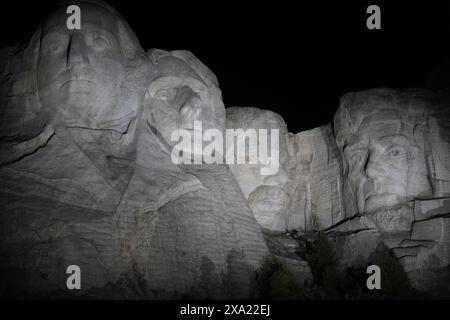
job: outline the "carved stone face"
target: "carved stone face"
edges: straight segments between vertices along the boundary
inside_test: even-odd
[[[172,147],[178,143],[177,141],[171,141],[171,135],[175,130],[184,129],[190,131],[194,131],[194,121],[201,121],[203,132],[208,129],[217,129],[223,132],[225,123],[224,108],[219,89],[214,86],[208,86],[203,80],[189,64],[181,59],[171,56],[169,52],[164,54],[166,55],[157,62],[157,77],[150,85],[146,95],[146,104],[149,108],[150,112],[152,118],[150,122],[168,145]]]
[[[413,137],[402,131],[402,124],[400,120],[384,119],[367,119],[356,133],[357,139],[345,148],[344,153],[349,166],[349,177],[356,187],[357,204],[359,212],[371,212],[382,207],[391,207],[401,203],[406,203],[408,198],[408,180],[422,177],[419,172],[410,172],[414,154],[414,146]]]
[[[202,121],[203,130],[209,128],[219,128],[215,122],[212,110],[203,94],[207,94],[208,90],[207,87],[197,82],[198,86],[194,89],[191,84],[180,81],[174,81],[170,78],[160,78],[151,84],[148,94],[147,101],[151,106],[151,112],[155,128],[162,136],[167,143],[172,146],[177,143],[171,141],[171,134],[178,129],[194,130],[194,121]]]
[[[407,230],[412,219],[411,213],[406,213],[405,209],[415,197],[425,196],[431,194],[431,188],[428,177],[423,136],[419,119],[423,119],[421,113],[423,101],[392,91],[375,90],[345,97],[335,119],[335,129],[347,168],[347,178],[356,202],[359,214],[370,214],[386,229],[398,230],[403,228]],[[386,226],[393,223],[398,217],[397,226]]]
[[[289,199],[287,189],[288,178],[285,167],[287,162],[287,144],[285,136],[287,133],[287,127],[281,117],[273,113],[253,108],[229,108],[227,111],[227,129],[268,129],[268,140],[270,144],[270,129],[279,129],[279,148],[280,166],[277,174],[265,176],[261,174],[261,168],[265,165],[259,164],[240,164],[230,165],[230,168],[254,213],[259,224],[265,228],[271,230],[284,231],[286,228],[286,211],[289,204]]]
[[[39,95],[42,105],[59,114],[67,123],[78,122],[83,118],[88,122],[96,122],[105,111],[109,110],[117,104],[121,85],[125,76],[125,56],[119,40],[118,17],[99,6],[91,4],[80,4],[82,16],[81,30],[69,30],[66,26],[67,15],[64,7],[57,10],[46,20],[42,28],[37,75]]]

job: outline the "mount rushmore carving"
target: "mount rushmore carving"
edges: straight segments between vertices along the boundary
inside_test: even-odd
[[[71,1],[79,6],[83,14],[82,30],[67,30],[66,25],[68,2],[63,2],[40,25],[28,43],[2,49],[0,63],[0,162],[0,295],[6,297],[51,298],[78,296],[91,298],[156,299],[192,297],[197,298],[241,298],[258,297],[254,277],[274,252],[267,245],[267,235],[295,230],[299,233],[322,231],[335,243],[340,266],[365,265],[380,245],[387,246],[402,264],[414,286],[420,290],[432,290],[449,276],[450,256],[450,127],[448,93],[416,89],[375,89],[343,95],[332,124],[296,134],[290,133],[282,117],[268,110],[238,107],[225,108],[216,76],[189,51],[143,50],[134,33],[117,11],[100,0]],[[259,164],[174,164],[170,155],[174,144],[170,134],[177,129],[192,130],[194,121],[202,121],[204,129],[279,129],[279,167],[277,174],[262,176]],[[68,265],[79,265],[83,275],[82,290],[74,293],[66,290],[66,271]],[[308,279],[309,266],[290,264]]]

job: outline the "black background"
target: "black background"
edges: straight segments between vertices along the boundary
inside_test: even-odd
[[[392,87],[414,87],[421,86],[442,87],[449,84],[450,1],[423,1],[414,3],[410,1],[330,1],[326,2],[282,1],[211,1],[205,2],[193,1],[113,0],[109,2],[123,15],[137,35],[144,49],[157,48],[169,50],[178,49],[189,49],[218,76],[226,106],[252,106],[275,111],[283,116],[291,132],[296,132],[313,128],[330,122],[339,104],[340,96],[347,92],[383,86]],[[1,1],[0,42],[4,44],[27,40],[39,23],[58,1]],[[366,8],[373,3],[381,7],[382,30],[368,30],[366,26]],[[441,75],[429,76],[433,70],[438,70]]]
[[[111,315],[115,319],[234,319],[262,319],[306,319],[312,317],[330,319],[342,318],[348,320],[375,319],[379,320],[390,318],[398,319],[409,318],[426,318],[432,309],[436,314],[445,314],[448,310],[448,301],[360,301],[333,301],[326,301],[37,301],[16,301],[0,302],[3,311],[15,316],[15,318],[35,318],[40,314],[45,319],[85,319],[89,318],[98,319],[103,319]],[[180,309],[188,304],[194,306],[213,307],[224,310],[224,304],[260,304],[270,304],[270,317],[253,315],[226,315],[215,313],[213,317],[180,315]]]

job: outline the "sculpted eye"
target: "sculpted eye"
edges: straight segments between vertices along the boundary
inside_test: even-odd
[[[362,160],[362,155],[358,153],[356,154],[355,154],[351,156],[351,160],[354,162],[361,162]]]
[[[366,154],[364,151],[357,151],[350,155],[350,160],[356,164],[358,164],[364,161]]]
[[[58,52],[61,47],[61,42],[57,40],[56,40],[49,42],[47,46],[47,53],[50,54],[54,54]]]
[[[391,148],[390,148],[387,153],[388,156],[391,157],[395,158],[404,156],[405,155],[405,151],[402,147],[396,146]]]
[[[109,44],[108,40],[104,37],[103,36],[95,35],[92,40],[92,46],[95,50],[102,51],[109,49]]]
[[[162,90],[157,91],[154,96],[155,98],[166,101],[167,100],[169,99],[170,95],[169,91],[165,89],[160,89]]]
[[[191,107],[195,108],[199,108],[201,105],[201,99],[196,97],[191,98],[188,102],[189,103]]]

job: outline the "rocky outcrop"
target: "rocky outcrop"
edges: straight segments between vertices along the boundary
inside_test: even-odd
[[[449,244],[447,240],[449,208],[448,203],[450,193],[449,182],[449,133],[448,126],[450,101],[445,93],[436,93],[420,89],[395,90],[391,89],[375,89],[345,95],[341,100],[341,105],[335,116],[334,131],[343,162],[344,185],[352,196],[347,198],[346,207],[357,208],[357,216],[330,230],[331,234],[343,228],[350,234],[341,234],[339,247],[350,255],[344,255],[342,263],[364,263],[368,259],[359,259],[362,252],[367,257],[376,249],[378,242],[387,245],[402,263],[414,286],[421,291],[449,290],[444,279],[448,278],[448,260]]]
[[[343,190],[342,168],[340,156],[333,135],[331,125],[327,125],[315,129],[294,134],[289,134],[288,140],[289,162],[289,186],[291,203],[289,209],[289,230],[301,230],[305,232],[325,229],[339,222],[352,213],[344,211],[343,204],[345,197]]]
[[[450,120],[448,91],[438,93],[420,89],[375,89],[343,95],[332,124],[294,134],[289,132],[281,116],[268,110],[235,107],[225,110],[217,77],[189,51],[143,50],[130,27],[113,8],[99,0],[78,1],[91,28],[115,39],[100,38],[93,42],[81,32],[71,33],[65,27],[66,9],[62,4],[41,25],[28,43],[0,49],[0,296],[27,298],[121,298],[126,299],[217,298],[257,298],[255,277],[270,255],[293,276],[294,281],[302,287],[315,280],[300,243],[318,232],[333,240],[341,269],[365,267],[380,248],[388,248],[402,264],[414,286],[424,292],[450,291]],[[251,151],[245,158],[258,160],[252,164],[183,164],[172,160],[173,132],[182,130],[196,134],[195,122],[203,122],[203,130],[212,129],[224,134],[225,129],[270,130],[267,139],[278,135],[277,169],[274,175],[262,175],[261,170],[272,158],[259,152],[258,140],[250,141]],[[68,292],[66,268],[71,265],[80,266],[82,273],[82,290]],[[195,147],[182,156],[197,157],[199,151]],[[226,154],[213,154],[222,161]],[[61,30],[55,40],[54,28]]]
[[[258,222],[264,229],[282,232],[290,227],[290,217],[288,212],[289,202],[288,168],[289,162],[287,127],[281,116],[271,111],[255,108],[233,107],[227,109],[226,117],[226,128],[230,130],[242,130],[241,138],[247,139],[246,160],[244,164],[237,164],[236,159],[234,164],[230,164],[230,168]],[[261,152],[261,146],[265,145],[270,155],[277,153],[277,171],[270,175],[263,175],[261,171],[271,159],[267,154]],[[267,130],[267,141],[261,140],[260,130]],[[278,147],[271,146],[272,140],[278,138]],[[243,136],[248,134],[247,138]]]
[[[224,123],[225,112],[215,77],[193,54],[183,51],[169,53],[156,49],[145,55],[132,31],[116,11],[102,1],[80,1],[85,20],[114,37],[108,55],[101,55],[105,47],[96,48],[95,55],[77,34],[73,35],[65,27],[66,8],[62,6],[46,19],[29,44],[3,50],[0,89],[1,114],[0,221],[0,296],[12,298],[116,298],[129,299],[208,298],[248,298],[255,294],[253,280],[256,272],[266,259],[268,252],[261,230],[233,176],[225,165],[182,167],[173,163],[160,118],[166,112],[168,120],[172,119],[174,108],[160,91],[180,92],[177,101],[184,107],[175,111],[188,126],[192,115],[199,115],[191,108],[202,108],[214,111],[204,119]],[[81,268],[81,290],[68,291],[66,268],[75,264]],[[66,42],[52,42],[53,33],[48,31],[55,26],[61,30],[61,38],[76,37]],[[151,84],[158,84],[157,96],[153,95]],[[91,63],[84,63],[87,56]]]
[[[449,245],[447,240],[449,208],[449,135],[448,124],[450,103],[445,92],[437,93],[421,89],[373,89],[343,96],[333,124],[296,134],[288,133],[286,137],[287,159],[283,167],[289,178],[282,186],[288,193],[285,209],[278,213],[272,209],[273,219],[283,219],[286,230],[294,230],[303,233],[323,231],[335,242],[340,268],[358,268],[369,264],[372,256],[381,248],[389,248],[404,266],[414,286],[421,291],[437,290],[438,284],[442,284],[448,273],[448,257]],[[283,120],[278,127],[257,119],[264,119],[266,111],[252,108],[232,108],[229,113],[230,121],[238,122],[232,127],[284,128]],[[245,178],[252,171],[243,165],[233,171],[244,191],[256,178]]]

